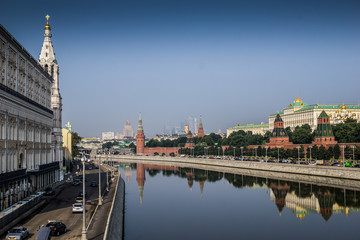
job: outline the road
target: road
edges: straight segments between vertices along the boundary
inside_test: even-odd
[[[62,222],[67,226],[67,232],[59,236],[54,236],[54,239],[62,240],[69,239],[80,239],[82,230],[82,213],[72,213],[72,204],[75,203],[75,199],[82,189],[82,183],[77,186],[73,186],[72,183],[65,183],[64,189],[55,197],[40,211],[25,220],[19,224],[25,226],[29,229],[30,235],[29,239],[31,240],[36,238],[36,234],[40,226],[47,224],[48,220],[54,220]],[[99,192],[98,187],[91,187],[90,184],[92,180],[98,182],[99,175],[98,173],[99,169],[95,169],[92,165],[93,169],[89,169],[91,165],[86,164],[86,203],[87,201],[86,210],[86,225],[88,225],[90,218],[96,207],[98,200],[98,194]],[[102,188],[105,189],[106,185],[106,174],[102,168],[101,176]]]

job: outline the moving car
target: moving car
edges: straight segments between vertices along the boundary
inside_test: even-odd
[[[360,164],[357,164],[353,166],[356,168],[360,168]]]
[[[78,179],[74,179],[72,185],[75,186],[80,185],[80,180]]]
[[[58,237],[61,233],[65,233],[67,229],[66,230],[66,225],[64,223],[51,220],[51,222],[50,220],[46,226],[47,228],[48,226],[51,230],[52,235],[57,235]]]
[[[45,191],[44,195],[47,196],[54,195],[55,194],[55,190],[51,187],[47,187],[45,190]]]
[[[72,212],[75,213],[82,213],[84,209],[83,204],[81,203],[76,203],[72,205]]]
[[[92,187],[97,187],[97,182],[96,181],[92,181],[90,185]]]
[[[75,202],[78,203],[82,203],[83,201],[83,197],[78,197],[80,196],[76,197]]]
[[[20,240],[24,239],[29,236],[29,232],[27,228],[22,226],[18,226],[20,227],[15,227],[10,230],[6,236],[6,239],[9,240]]]

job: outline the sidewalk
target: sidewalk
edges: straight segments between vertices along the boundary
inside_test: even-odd
[[[109,187],[109,192],[105,192],[103,196],[103,201],[102,205],[97,207],[96,211],[94,214],[90,224],[88,227],[88,239],[91,240],[102,240],[104,236],[104,232],[106,227],[107,221],[112,204],[113,198],[115,193],[116,185],[118,184],[119,176],[120,176],[118,171],[111,182],[111,183]]]

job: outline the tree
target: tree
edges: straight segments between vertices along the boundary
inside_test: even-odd
[[[295,144],[307,144],[312,142],[313,138],[312,132],[310,126],[307,124],[304,125],[300,127],[298,125],[292,133],[292,142]]]
[[[319,149],[318,159],[323,160],[329,160],[330,158],[329,154],[328,153],[328,152],[322,144]]]
[[[336,144],[334,147],[333,151],[333,155],[335,159],[339,159],[339,158],[341,154],[341,152],[339,144]]]
[[[78,144],[81,142],[82,137],[79,136],[77,132],[73,132],[71,135],[72,139],[72,152],[73,156],[78,156],[79,154],[78,148],[77,145]]]

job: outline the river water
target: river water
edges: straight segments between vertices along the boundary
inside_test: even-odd
[[[356,191],[272,179],[187,168],[141,164],[121,165],[121,173],[126,183],[125,208],[125,240],[152,239],[162,240],[169,239],[204,239],[208,240],[213,239],[360,239],[360,192]]]

